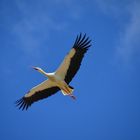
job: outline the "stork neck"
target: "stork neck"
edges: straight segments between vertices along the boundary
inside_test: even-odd
[[[43,70],[41,69],[39,72],[48,77],[48,73],[47,73]]]

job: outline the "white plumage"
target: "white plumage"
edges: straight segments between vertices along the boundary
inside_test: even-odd
[[[86,34],[82,37],[81,33],[76,39],[74,44],[72,48],[56,71],[53,73],[47,73],[40,68],[38,67],[32,67],[36,70],[45,75],[48,79],[43,82],[40,84],[34,87],[23,97],[20,100],[16,101],[17,107],[18,105],[20,110],[22,107],[22,110],[26,109],[27,110],[29,106],[30,106],[35,102],[42,99],[46,98],[56,93],[60,90],[62,91],[63,95],[67,95],[71,97],[73,98],[71,99],[76,99],[76,98],[73,94],[73,90],[75,89],[71,86],[69,84],[77,72],[80,67],[82,60],[89,47],[91,46],[90,42],[91,42],[87,36],[86,38]]]

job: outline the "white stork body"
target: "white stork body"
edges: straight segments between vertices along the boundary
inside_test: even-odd
[[[34,69],[45,75],[48,79],[49,80],[45,81],[45,84],[43,83],[40,85],[36,87],[32,88],[35,89],[38,87],[41,89],[42,88],[41,86],[45,85],[45,88],[46,88],[47,85],[47,88],[50,87],[56,86],[59,87],[64,95],[70,95],[74,100],[74,96],[72,94],[73,90],[72,87],[71,87],[64,81],[64,77],[60,74],[56,72],[52,73],[47,73],[40,68],[36,67],[33,67]],[[27,96],[31,95],[29,93],[28,92]]]
[[[19,106],[19,110],[21,107],[23,111],[25,109],[27,110],[29,106],[33,105],[31,104],[37,101],[48,97],[54,94],[60,90],[62,91],[63,95],[68,95],[74,99],[75,99],[75,97],[72,93],[74,89],[69,84],[79,69],[83,58],[88,49],[91,45],[90,46],[91,39],[90,41],[88,37],[86,39],[86,35],[83,36],[83,38],[81,34],[78,36],[77,36],[76,40],[73,46],[73,47],[64,59],[62,63],[57,70],[53,73],[47,73],[40,68],[38,67],[33,67],[34,69],[38,71],[44,75],[49,79],[47,80],[46,80],[40,84],[34,87],[23,97],[15,103]]]

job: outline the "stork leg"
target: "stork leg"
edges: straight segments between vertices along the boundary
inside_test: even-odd
[[[71,93],[73,92],[68,92],[65,88],[61,88],[61,90],[64,96],[65,95],[66,95],[70,97],[74,100],[76,100],[76,97]]]
[[[73,91],[72,87],[71,89],[67,84],[65,87],[65,88],[68,92],[68,94],[71,94]]]
[[[68,95],[68,91],[64,88],[61,88],[61,90],[63,94],[64,95]]]

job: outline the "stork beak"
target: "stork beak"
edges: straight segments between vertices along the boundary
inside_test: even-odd
[[[38,70],[37,67],[32,66],[33,69]]]

